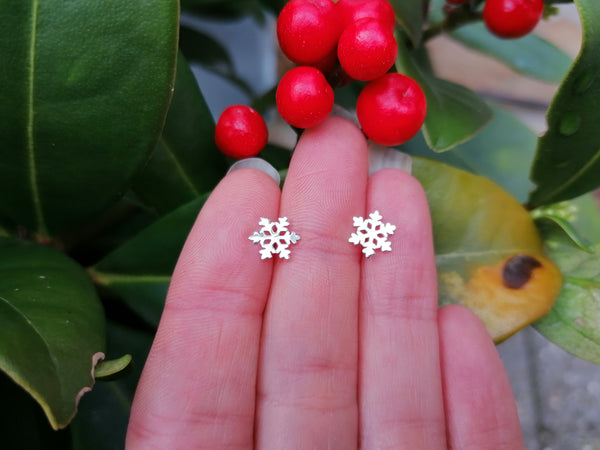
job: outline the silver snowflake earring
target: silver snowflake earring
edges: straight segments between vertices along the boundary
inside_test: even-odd
[[[367,258],[373,255],[378,248],[383,252],[387,251],[391,251],[391,243],[387,240],[388,236],[393,234],[396,228],[395,226],[389,223],[385,223],[381,222],[382,217],[377,210],[369,215],[370,218],[365,220],[363,217],[353,217],[353,226],[357,228],[356,233],[352,233],[348,241],[356,245],[361,244],[363,247],[362,251]]]
[[[265,218],[261,218],[259,223],[262,227],[258,232],[254,232],[249,238],[254,244],[260,244],[262,248],[260,251],[261,259],[272,258],[274,254],[279,254],[279,258],[289,259],[291,251],[287,248],[292,244],[295,244],[301,238],[294,231],[290,232],[288,229],[289,223],[286,217],[279,218],[277,222],[272,222]]]

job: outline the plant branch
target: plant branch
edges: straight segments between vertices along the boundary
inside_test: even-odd
[[[461,7],[448,10],[445,19],[431,25],[424,31],[423,38],[423,43],[434,37],[444,32],[450,32],[464,25],[482,20],[482,14],[479,12],[471,9],[470,5],[465,5]]]

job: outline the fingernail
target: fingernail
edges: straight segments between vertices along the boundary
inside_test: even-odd
[[[277,184],[280,184],[280,176],[277,170],[269,163],[263,159],[259,158],[247,158],[238,161],[233,164],[228,170],[228,174],[234,171],[245,168],[250,168],[258,170],[266,174],[272,178]]]
[[[386,168],[395,168],[403,170],[410,174],[412,171],[412,160],[411,156],[395,149],[382,146],[369,140],[368,145],[369,175],[371,175],[379,170]]]

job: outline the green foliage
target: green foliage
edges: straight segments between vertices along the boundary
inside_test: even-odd
[[[0,369],[31,394],[42,407],[54,428],[61,428],[67,425],[74,415],[81,394],[92,387],[94,381],[91,374],[98,359],[104,357],[104,324],[102,308],[93,285],[80,266],[61,253],[50,248],[11,238],[2,238],[0,242]]]
[[[589,194],[577,199],[557,205],[554,209],[554,216],[566,221],[570,227],[581,229],[581,236],[574,238],[560,226],[546,226],[543,231],[550,254],[560,268],[565,278],[563,288],[551,312],[534,324],[535,328],[550,340],[558,343],[562,348],[583,359],[600,364],[600,331],[597,320],[600,310],[598,299],[600,295],[600,218],[598,214],[598,205]],[[584,248],[580,247],[583,240]],[[560,214],[566,210],[567,214]]]
[[[531,206],[538,206],[576,197],[600,186],[600,129],[597,125],[597,109],[600,96],[600,78],[598,74],[600,37],[600,28],[598,22],[600,15],[600,3],[594,0],[576,0],[580,13],[584,32],[582,47],[579,55],[556,95],[548,112],[547,119],[549,129],[539,141],[536,159],[532,168],[531,177],[537,186],[531,195],[529,202]]]
[[[433,74],[424,49],[412,50],[402,44],[402,39],[398,39],[399,43],[399,55],[395,65],[398,71],[408,75],[419,83],[422,88],[427,100],[427,113],[423,127],[423,134],[430,148],[435,151],[442,151],[447,150],[471,138],[481,130],[492,118],[491,110],[479,96],[465,87],[439,78]]]
[[[0,66],[0,367],[0,395],[11,407],[0,410],[0,420],[9,430],[2,443],[10,449],[121,449],[136,384],[159,322],[171,276],[187,234],[209,193],[226,173],[228,162],[214,147],[214,119],[204,96],[213,86],[198,83],[189,63],[240,89],[268,118],[274,104],[274,88],[263,94],[245,78],[244,68],[229,54],[222,37],[202,29],[195,19],[236,21],[249,16],[262,25],[285,4],[285,0],[181,0],[185,16],[180,25],[177,0],[118,1],[0,0],[0,53],[5,63]],[[598,70],[600,66],[600,7],[596,0],[576,0],[584,28],[584,47],[573,65],[562,51],[533,34],[512,42],[495,38],[481,25],[477,0],[448,10],[443,0],[389,0],[396,14],[399,55],[394,69],[417,79],[427,96],[428,114],[421,134],[398,149],[413,155],[414,174],[426,189],[432,215],[441,303],[462,303],[476,311],[498,342],[553,309],[534,325],[551,340],[580,357],[600,364],[600,330],[596,300],[600,295],[600,213],[590,191],[600,186],[600,132],[595,119],[600,93]],[[513,115],[464,86],[439,78],[433,71],[425,43],[441,32],[527,76],[561,85],[547,114],[549,130],[539,139]],[[541,263],[534,280],[519,290],[503,286],[502,270],[514,257],[533,256]],[[290,153],[273,142],[260,154],[285,175]],[[361,82],[336,90],[339,104],[354,106]],[[102,353],[108,361],[94,365]]]
[[[6,62],[0,70],[1,99],[0,104],[0,191],[7,194],[0,196],[0,210],[7,219],[43,236],[59,233],[99,212],[115,200],[153,147],[161,129],[171,93],[169,89],[174,73],[177,14],[176,0],[84,2],[80,1],[65,3],[58,0],[16,2],[5,0],[0,3],[0,25],[4,36],[0,44],[0,52]]]

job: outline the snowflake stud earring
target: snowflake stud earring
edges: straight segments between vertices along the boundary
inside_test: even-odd
[[[377,210],[369,215],[370,219],[363,219],[363,217],[353,217],[353,226],[357,228],[356,233],[352,234],[348,241],[356,245],[361,244],[363,247],[362,251],[367,258],[373,255],[378,248],[383,252],[391,251],[391,243],[387,240],[389,235],[393,234],[396,228],[395,226],[389,223],[385,223],[381,222],[382,217]]]
[[[286,217],[279,218],[277,222],[272,222],[265,218],[261,218],[259,223],[262,227],[258,232],[254,232],[249,238],[254,244],[260,244],[262,248],[260,251],[261,259],[272,258],[274,254],[279,254],[279,258],[289,259],[291,251],[287,248],[292,244],[295,244],[301,238],[294,231],[290,232],[288,229],[289,223]]]

